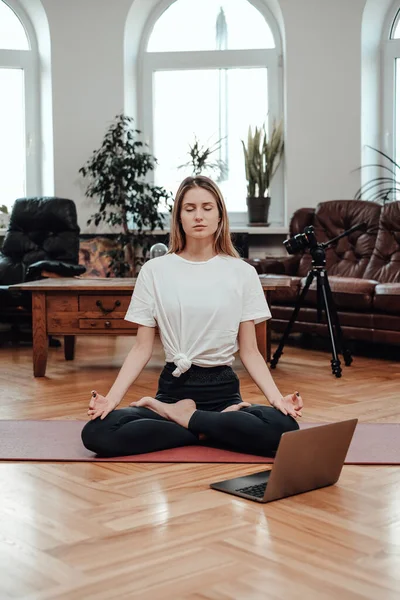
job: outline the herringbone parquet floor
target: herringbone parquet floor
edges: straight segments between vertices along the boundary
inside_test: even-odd
[[[400,596],[400,468],[345,466],[338,485],[266,505],[261,505],[210,490],[209,482],[262,469],[257,465],[174,464],[0,463],[0,599],[114,600],[136,598],[142,600],[280,600],[349,599],[398,600]],[[90,388],[107,391],[134,338],[87,337],[78,339],[76,361],[64,363],[62,349],[51,349],[46,378],[33,379],[30,348],[0,348],[1,419],[85,419]],[[309,421],[329,421],[356,416],[362,421],[396,422],[400,420],[400,365],[396,361],[357,357],[339,381],[330,374],[328,353],[287,347],[274,376],[283,393],[299,389],[306,402],[303,419]],[[153,392],[164,359],[158,342],[152,359],[126,398],[126,403]],[[263,398],[238,361],[235,367],[241,379],[243,398],[258,403]]]

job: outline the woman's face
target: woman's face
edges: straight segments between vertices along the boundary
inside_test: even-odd
[[[180,217],[183,229],[186,235],[198,239],[202,239],[214,235],[217,230],[220,220],[217,203],[212,193],[205,189],[200,187],[194,187],[187,191],[182,202]]]

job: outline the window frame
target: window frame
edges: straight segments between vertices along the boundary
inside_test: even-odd
[[[389,13],[383,30],[382,53],[382,70],[383,74],[382,78],[383,94],[382,129],[382,140],[381,140],[383,151],[396,161],[396,59],[400,60],[400,38],[393,40],[392,36],[400,19],[400,8],[397,3]],[[398,150],[400,155],[400,147]]]
[[[268,76],[268,125],[270,130],[275,119],[280,120],[283,115],[283,85],[281,39],[279,30],[272,15],[263,3],[258,0],[248,0],[261,14],[266,20],[270,28],[275,41],[275,48],[265,49],[217,50],[168,52],[148,52],[147,47],[154,25],[161,15],[172,4],[171,0],[163,0],[157,6],[148,20],[145,26],[139,48],[139,66],[138,81],[143,84],[138,86],[137,109],[139,127],[142,131],[144,138],[152,151],[154,147],[153,110],[153,72],[164,70],[194,70],[242,68],[267,68]],[[271,186],[271,195],[280,200],[281,206],[281,222],[276,225],[283,225],[285,220],[285,196],[283,167],[276,174]],[[247,211],[233,212],[228,209],[231,225],[244,225],[247,221]]]
[[[34,29],[26,13],[16,0],[0,0],[13,11],[25,30],[30,48],[26,50],[18,50],[0,49],[0,68],[22,69],[24,74],[25,139],[26,196],[32,196],[41,194],[41,158],[40,125],[40,105],[39,82],[38,53],[38,47]]]

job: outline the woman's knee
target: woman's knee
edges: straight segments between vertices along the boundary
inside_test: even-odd
[[[104,422],[99,419],[101,418],[97,418],[86,423],[82,430],[81,435],[81,439],[84,446],[89,450],[96,453],[101,453],[101,440],[104,444],[104,435],[105,433],[103,425]]]
[[[121,418],[122,410],[114,410],[103,419],[97,418],[87,422],[83,428],[81,433],[81,437],[83,444],[87,449],[97,453],[102,453],[104,446],[108,445],[110,437],[118,422]]]
[[[152,412],[142,408],[129,407],[115,410],[110,413],[103,419],[97,418],[86,423],[82,430],[81,435],[82,443],[87,449],[100,455],[105,456],[116,453],[114,446],[118,447],[117,436],[117,432],[122,426],[134,421],[148,417],[147,413]]]
[[[285,415],[279,410],[272,408],[279,414],[274,415],[277,423],[282,430],[282,433],[292,431],[299,430],[299,425],[296,419],[289,415]]]
[[[243,410],[257,416],[272,428],[281,434],[299,429],[299,426],[296,420],[292,417],[288,415],[284,415],[281,411],[271,406],[259,405],[253,405],[250,407],[244,408]]]

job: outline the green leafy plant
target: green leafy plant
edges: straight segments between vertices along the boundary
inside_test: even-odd
[[[271,182],[282,159],[284,150],[283,131],[283,124],[281,120],[278,124],[274,121],[269,139],[264,125],[262,128],[255,127],[254,135],[250,126],[248,132],[247,147],[242,139],[245,162],[245,169],[247,184],[247,191],[248,197],[264,197],[267,192],[268,195]]]
[[[90,217],[86,224],[94,223],[97,227],[101,221],[119,229],[117,236],[117,250],[110,250],[111,268],[116,276],[127,277],[136,275],[137,266],[144,263],[151,244],[149,234],[156,228],[164,229],[164,215],[158,210],[163,204],[170,210],[172,209],[171,194],[161,187],[152,185],[145,179],[149,172],[154,170],[157,161],[153,155],[146,150],[147,144],[138,139],[142,131],[133,128],[133,118],[121,114],[116,116],[105,135],[100,149],[94,150],[92,156],[78,172],[90,180],[85,193],[87,197],[96,198],[99,205],[98,211]],[[140,247],[141,253],[137,252]]]
[[[385,176],[373,177],[359,188],[354,197],[357,200],[366,200],[380,202],[383,204],[397,200],[400,192],[400,181],[397,180],[396,174],[396,170],[400,168],[396,162],[385,153],[371,146],[366,146],[380,155],[386,160],[386,164],[378,163],[368,164],[357,168],[357,170],[368,168],[379,168],[385,171]]]
[[[7,214],[8,214],[8,209],[6,205],[1,205],[0,208],[0,213]]]
[[[187,153],[191,159],[187,162],[178,166],[179,169],[186,168],[190,168],[192,176],[202,175],[216,175],[216,180],[219,181],[227,173],[227,167],[225,162],[219,159],[215,159],[211,156],[221,148],[221,143],[226,138],[222,138],[209,146],[201,144],[198,138],[194,135],[194,142],[189,145],[189,149]]]

